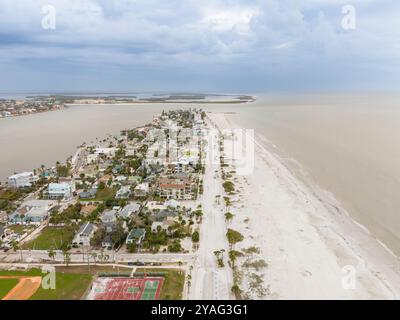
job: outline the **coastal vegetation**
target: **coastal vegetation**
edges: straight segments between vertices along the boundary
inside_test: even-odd
[[[235,267],[235,263],[238,257],[242,257],[243,255],[243,253],[239,251],[234,250],[230,250],[229,253],[229,258],[231,263],[231,267],[233,268]]]
[[[231,193],[235,191],[233,182],[229,181],[226,181],[223,183],[223,187],[226,193]]]
[[[214,251],[214,254],[217,260],[217,263],[218,267],[223,268],[224,266],[223,256],[225,251],[224,249],[220,249],[222,250],[218,250]]]
[[[244,238],[242,234],[239,232],[235,230],[228,228],[228,230],[226,234],[228,241],[231,247],[237,243],[243,241]]]
[[[232,221],[232,220],[234,216],[231,212],[226,212],[225,214],[225,218],[226,222],[228,222]]]
[[[192,240],[194,243],[198,243],[200,239],[200,236],[198,231],[197,230],[193,232],[192,236]]]
[[[243,252],[247,254],[260,254],[260,249],[254,246],[253,246],[246,248],[242,249]]]
[[[168,246],[168,251],[174,253],[183,251],[183,248],[182,248],[180,240],[176,239]]]
[[[70,176],[71,167],[69,163],[68,163],[65,165],[63,165],[58,162],[57,161],[56,167],[57,175],[60,177],[66,177]]]
[[[265,268],[269,265],[263,259],[260,259],[252,261],[250,260],[246,260],[242,265],[243,268],[252,268],[258,271],[261,269]]]

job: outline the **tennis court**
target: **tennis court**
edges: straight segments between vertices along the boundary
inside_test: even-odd
[[[161,290],[164,279],[162,277],[140,278],[129,278],[125,277],[119,278],[100,277],[95,280],[88,295],[87,299],[92,300],[158,300],[160,295]]]

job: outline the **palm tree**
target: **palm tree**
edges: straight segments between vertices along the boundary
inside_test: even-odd
[[[230,212],[226,212],[225,215],[225,219],[228,224],[233,218],[235,216]]]
[[[89,250],[88,248],[87,255],[87,257],[88,269],[90,275],[90,259],[91,255]]]
[[[186,291],[188,291],[188,295],[189,295],[191,284],[192,275],[191,277],[190,273],[187,277],[187,286],[188,290]]]
[[[64,246],[62,249],[62,253],[64,257],[64,262],[68,268],[68,266],[70,261],[70,253],[68,252],[68,248]]]
[[[70,255],[72,255],[68,252],[65,253],[65,258],[66,266],[68,267],[71,260]]]
[[[93,258],[95,264],[96,264],[96,260],[98,256],[96,252],[92,252],[94,253],[91,253],[91,257]]]
[[[23,261],[23,257],[21,248],[18,242],[14,240],[13,239],[11,246],[12,244],[13,251],[16,252],[19,250],[20,250],[20,254],[21,262]]]
[[[48,250],[48,254],[49,258],[51,258],[53,261],[54,263],[55,259],[56,253],[52,248]]]

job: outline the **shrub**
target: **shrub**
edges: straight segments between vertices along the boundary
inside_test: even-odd
[[[199,241],[199,238],[200,236],[198,231],[194,231],[192,235],[192,241],[196,243],[200,242]]]
[[[223,187],[226,193],[230,193],[234,191],[235,190],[234,188],[234,184],[230,181],[226,181],[223,183]]]
[[[227,233],[226,234],[229,244],[233,245],[239,242],[243,241],[244,238],[242,234],[237,231],[236,231],[232,229],[228,229]]]

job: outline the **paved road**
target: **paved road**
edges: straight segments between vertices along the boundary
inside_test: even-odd
[[[216,202],[216,195],[223,195],[222,188],[222,183],[218,173],[214,172],[219,170],[219,152],[217,143],[212,153],[214,157],[213,161],[207,165],[204,178],[203,211],[203,219],[200,231],[200,245],[197,258],[194,265],[192,275],[192,283],[191,290],[189,294],[189,299],[206,300],[226,300],[231,298],[230,289],[232,285],[232,274],[230,269],[227,264],[227,256],[229,249],[226,237],[226,231],[227,231],[224,214],[221,205]],[[221,249],[225,250],[224,259],[225,267],[222,268],[218,267],[216,258],[213,252]]]
[[[195,255],[193,254],[175,254],[171,253],[145,254],[114,253],[115,255],[111,252],[103,252],[109,255],[109,262],[115,262],[119,263],[124,262],[134,262],[138,261],[143,262],[151,262],[174,263],[182,262],[187,264],[193,262]],[[32,251],[26,250],[22,250],[22,254],[23,262],[38,263],[51,260],[48,255],[48,252],[44,250],[36,250]],[[6,253],[2,252],[0,254],[0,262],[6,263],[19,262],[21,261],[21,251],[14,252],[10,251]],[[70,261],[74,263],[84,263],[88,261],[88,255],[91,262],[95,262],[91,254],[81,253],[72,253],[70,256]],[[56,251],[55,262],[64,262],[64,257],[61,251]],[[91,253],[96,252],[99,257],[101,251],[91,251]]]
[[[86,159],[86,149],[84,148],[79,148],[73,159],[74,160],[72,164],[73,165],[72,172],[74,174],[75,174],[79,173],[80,169],[85,165]]]

